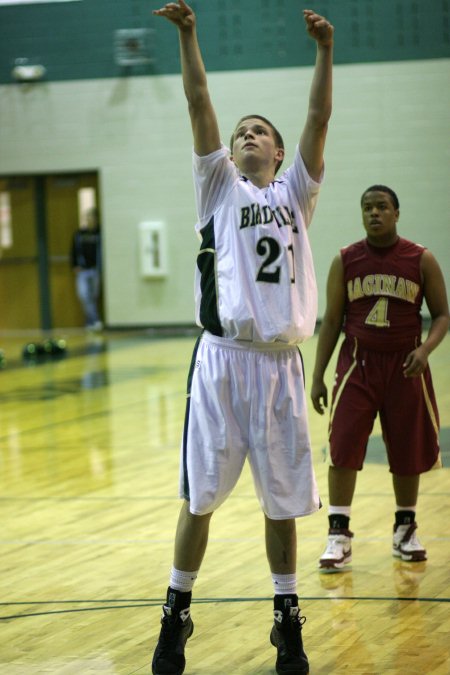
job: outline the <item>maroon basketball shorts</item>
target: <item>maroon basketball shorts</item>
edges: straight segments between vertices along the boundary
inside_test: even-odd
[[[377,352],[361,348],[355,339],[345,339],[339,353],[333,390],[329,429],[330,457],[333,466],[358,470],[362,469],[368,442],[377,413],[379,417],[391,472],[398,475],[416,475],[429,470],[440,463],[439,434],[439,418],[429,366],[421,377],[405,378],[403,374],[403,364],[409,351]]]

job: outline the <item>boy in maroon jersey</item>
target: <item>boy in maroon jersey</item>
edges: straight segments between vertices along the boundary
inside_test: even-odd
[[[327,547],[319,562],[321,572],[340,572],[351,560],[351,539],[353,534],[349,529],[351,507],[358,470],[362,469],[368,441],[377,413],[380,417],[396,501],[392,554],[402,560],[413,562],[426,560],[426,552],[417,538],[415,516],[420,474],[440,465],[439,418],[427,357],[445,337],[449,324],[449,312],[444,279],[437,261],[426,248],[398,236],[399,201],[394,191],[384,185],[373,185],[362,194],[361,203],[366,238],[343,249],[331,264],[327,285],[327,306],[319,333],[311,396],[315,410],[322,415],[329,399],[323,377],[342,329],[345,335],[338,358],[330,412],[329,435],[331,464],[329,468],[329,530]],[[425,342],[421,342],[421,306],[424,298],[431,316],[431,324]]]

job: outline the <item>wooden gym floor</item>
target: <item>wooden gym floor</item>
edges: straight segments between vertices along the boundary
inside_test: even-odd
[[[77,331],[66,335],[67,357],[29,365],[21,363],[21,350],[26,341],[40,336],[0,335],[7,362],[0,374],[0,474],[1,542],[0,575],[0,673],[6,675],[87,675],[91,674],[126,675],[150,673],[152,652],[159,632],[160,608],[168,581],[179,501],[177,497],[178,451],[184,415],[186,374],[195,337],[157,337],[146,331],[89,336]],[[431,472],[422,478],[418,512],[419,534],[430,555],[427,563],[407,564],[390,557],[394,500],[378,426],[371,441],[366,465],[358,480],[351,525],[355,533],[352,570],[343,574],[320,575],[316,564],[325,546],[327,527],[326,465],[323,460],[328,421],[310,410],[310,420],[316,471],[324,508],[316,514],[298,521],[298,578],[302,612],[308,617],[303,632],[312,675],[411,675],[443,675],[450,672],[450,534],[449,468]],[[194,592],[193,615],[195,631],[187,646],[186,675],[273,675],[275,652],[268,639],[272,621],[272,586],[264,551],[263,522],[247,468],[233,494],[212,519],[208,550]],[[448,467],[450,442],[450,342],[448,338],[430,358],[441,415],[443,458]],[[303,345],[307,376],[311,373],[316,338]]]

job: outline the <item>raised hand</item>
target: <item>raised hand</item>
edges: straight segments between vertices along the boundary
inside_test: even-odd
[[[189,31],[193,29],[195,25],[195,15],[193,11],[183,0],[179,0],[179,3],[173,2],[168,3],[160,9],[153,10],[152,14],[164,17],[177,26],[180,31]]]
[[[308,34],[320,45],[325,46],[331,45],[333,41],[334,28],[330,22],[324,17],[317,14],[312,10],[306,8],[303,12]]]

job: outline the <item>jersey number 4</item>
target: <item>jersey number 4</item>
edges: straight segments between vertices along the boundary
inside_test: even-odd
[[[387,319],[388,307],[388,299],[385,297],[380,297],[377,301],[367,316],[364,324],[377,327],[389,327],[391,322]]]
[[[279,265],[274,265],[281,255],[281,247],[277,241],[271,237],[263,237],[257,241],[256,250],[258,255],[264,258],[263,262],[259,269],[256,279],[256,281],[274,283],[279,283],[281,266]],[[291,283],[295,283],[294,253],[292,244],[288,246],[290,267],[290,279]]]

